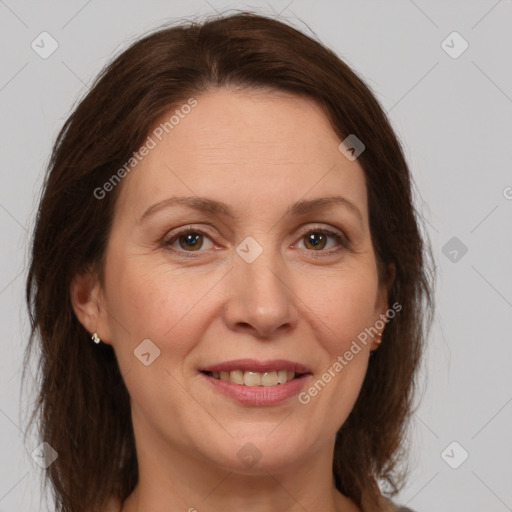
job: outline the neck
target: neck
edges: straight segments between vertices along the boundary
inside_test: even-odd
[[[266,467],[262,464],[258,464],[258,470],[253,469],[243,472],[221,467],[212,460],[191,456],[191,452],[172,445],[154,433],[135,428],[139,474],[139,480],[133,492],[124,502],[120,512],[167,512],[172,509],[190,512],[202,512],[206,510],[220,510],[227,512],[243,510],[247,512],[303,512],[307,510],[321,510],[325,512],[361,512],[354,502],[339,492],[335,487],[332,472],[333,440],[303,460],[296,461],[292,466]]]

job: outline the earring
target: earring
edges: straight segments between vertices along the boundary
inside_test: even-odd
[[[98,335],[95,331],[91,337],[92,340],[97,344],[98,344],[102,341],[101,340]]]
[[[382,333],[378,333],[377,336],[377,340],[376,338],[375,342],[377,345],[378,346],[374,349],[370,351],[370,357],[374,356],[376,351],[378,350],[379,346],[382,342]]]

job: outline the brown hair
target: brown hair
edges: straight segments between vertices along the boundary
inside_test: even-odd
[[[58,452],[58,458],[46,469],[46,484],[50,480],[58,511],[75,512],[92,509],[114,495],[124,501],[137,483],[138,471],[128,395],[111,345],[95,345],[72,311],[69,286],[74,275],[92,268],[103,283],[103,260],[116,200],[122,183],[100,200],[93,194],[132,156],[164,113],[209,89],[227,86],[243,88],[270,88],[314,99],[325,112],[340,140],[354,133],[367,147],[358,159],[366,175],[370,228],[377,259],[382,270],[393,263],[396,270],[394,280],[384,272],[380,273],[389,289],[389,303],[403,306],[399,314],[386,326],[381,347],[371,358],[363,386],[353,410],[337,435],[333,464],[334,481],[338,489],[357,503],[376,504],[379,496],[378,480],[388,484],[390,497],[396,494],[403,481],[403,447],[416,389],[416,376],[432,311],[430,279],[424,254],[426,247],[418,228],[418,216],[413,206],[411,178],[401,147],[380,105],[362,80],[333,52],[309,36],[277,20],[247,12],[159,29],[131,45],[106,67],[66,121],[55,142],[39,206],[26,285],[26,295],[32,329],[26,352],[26,365],[36,342],[39,349],[39,398],[29,424],[37,415],[40,437]]]

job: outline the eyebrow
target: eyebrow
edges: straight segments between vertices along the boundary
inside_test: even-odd
[[[136,223],[140,223],[146,218],[160,209],[173,206],[184,206],[198,211],[205,212],[226,217],[233,219],[239,218],[234,212],[231,207],[224,203],[210,198],[197,196],[187,196],[185,197],[173,197],[163,200],[148,207],[138,219]],[[363,223],[363,217],[359,209],[349,200],[341,196],[330,196],[317,198],[310,200],[301,200],[288,207],[285,215],[292,216],[299,216],[307,214],[317,210],[337,204],[343,206],[357,216],[359,220]]]

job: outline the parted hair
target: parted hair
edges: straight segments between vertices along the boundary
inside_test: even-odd
[[[94,343],[73,312],[69,287],[74,276],[92,269],[103,284],[104,258],[116,201],[123,182],[99,200],[94,193],[136,152],[162,115],[204,92],[224,87],[243,89],[272,89],[314,100],[321,107],[341,142],[352,133],[364,143],[366,149],[358,158],[366,179],[371,237],[379,268],[379,277],[388,289],[389,304],[399,303],[401,310],[385,327],[380,348],[372,355],[360,394],[347,420],[337,433],[332,469],[336,488],[359,504],[377,504],[383,485],[391,498],[401,489],[406,477],[407,434],[418,388],[418,372],[432,315],[432,277],[427,240],[420,230],[420,216],[414,205],[412,178],[399,141],[378,101],[363,80],[329,48],[289,23],[250,12],[237,12],[208,18],[169,23],[131,43],[103,69],[66,120],[55,141],[43,185],[31,245],[25,296],[32,326],[25,354],[25,370],[33,356],[37,357],[37,400],[28,423],[59,455],[45,471],[44,483],[49,485],[58,512],[94,511],[112,496],[123,500],[133,491],[139,477],[129,398],[111,345]]]

